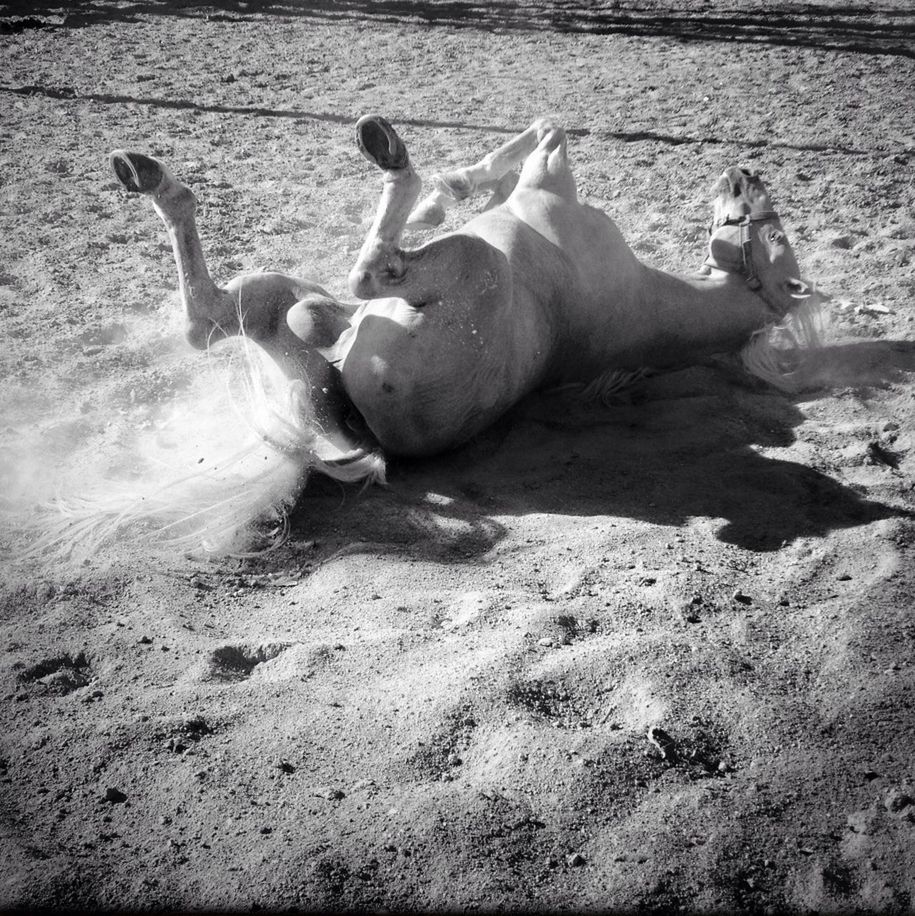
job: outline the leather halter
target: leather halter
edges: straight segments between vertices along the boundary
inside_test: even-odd
[[[728,218],[709,227],[709,253],[703,265],[730,273],[739,273],[743,275],[749,288],[755,291],[760,289],[761,284],[754,265],[752,255],[752,238],[750,228],[752,223],[780,218],[775,211],[767,210],[753,215],[747,214],[739,218]]]

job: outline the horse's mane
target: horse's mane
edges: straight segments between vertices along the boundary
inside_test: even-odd
[[[823,308],[825,297],[815,289],[798,307],[791,310],[780,322],[763,328],[757,332],[741,350],[741,360],[746,371],[784,392],[796,392],[804,386],[803,352],[822,346],[826,320]]]

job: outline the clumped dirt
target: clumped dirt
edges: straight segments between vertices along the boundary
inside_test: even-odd
[[[679,908],[691,911],[912,910],[915,897],[915,570],[914,566],[915,224],[912,15],[905,2],[876,4],[560,3],[133,3],[0,5],[0,158],[3,573],[0,680],[1,905],[152,908]],[[144,435],[168,453],[189,430],[224,429],[220,355],[208,360],[183,344],[171,251],[153,212],[120,189],[104,162],[110,148],[131,147],[162,157],[199,194],[202,241],[217,278],[264,266],[310,275],[340,296],[378,195],[378,179],[353,146],[352,123],[369,110],[385,114],[402,132],[420,169],[465,165],[545,113],[567,126],[581,195],[612,215],[639,256],[665,269],[695,269],[702,259],[712,179],[733,162],[761,171],[771,187],[807,279],[831,294],[827,345],[808,362],[804,390],[791,398],[748,379],[726,360],[651,379],[608,408],[553,395],[531,400],[463,450],[428,461],[391,463],[389,486],[360,492],[313,479],[295,514],[287,545],[255,559],[201,562],[119,536],[75,568],[57,561],[14,562],[54,496],[136,472],[135,442]]]

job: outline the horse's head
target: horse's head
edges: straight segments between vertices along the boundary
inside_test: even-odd
[[[742,168],[730,167],[722,175],[713,189],[715,194],[713,221],[710,230],[708,266],[725,272],[742,274],[751,288],[758,291],[776,312],[784,314],[797,305],[797,299],[805,299],[812,295],[812,288],[799,278],[800,273],[797,261],[765,186],[759,177]]]

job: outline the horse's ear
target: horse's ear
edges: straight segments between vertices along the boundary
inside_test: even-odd
[[[797,278],[789,278],[787,281],[787,287],[790,296],[795,299],[807,299],[813,295],[813,289],[809,284],[802,280]]]

